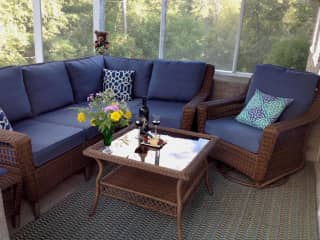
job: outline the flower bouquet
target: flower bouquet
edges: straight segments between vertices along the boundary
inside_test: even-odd
[[[112,136],[114,132],[117,128],[121,128],[129,125],[132,115],[125,101],[116,101],[114,93],[111,89],[107,89],[103,92],[101,92],[94,94],[90,94],[87,100],[89,103],[88,107],[84,108],[77,108],[78,112],[77,118],[80,123],[87,121],[87,116],[91,117],[90,122],[91,126],[97,126],[103,137],[105,148],[104,152],[110,152],[110,147],[112,140]]]

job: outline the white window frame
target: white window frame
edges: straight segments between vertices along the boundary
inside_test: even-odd
[[[34,35],[34,41],[35,57],[35,61],[36,63],[40,63],[44,61],[43,46],[42,26],[42,17],[41,4],[41,0],[33,0],[32,3],[33,7],[33,11]]]

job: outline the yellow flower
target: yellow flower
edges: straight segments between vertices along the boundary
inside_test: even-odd
[[[84,112],[79,112],[77,116],[78,123],[79,121],[81,123],[86,121],[86,116]]]
[[[119,112],[121,116],[122,117],[124,113],[123,112],[122,110],[119,110]]]
[[[121,118],[121,114],[117,111],[113,112],[112,112],[110,116],[111,120],[114,122],[118,122]]]
[[[90,121],[90,125],[92,126],[96,126],[96,119],[94,118],[93,117]]]
[[[125,114],[125,118],[127,119],[131,119],[132,117],[132,113],[129,111],[128,110]]]

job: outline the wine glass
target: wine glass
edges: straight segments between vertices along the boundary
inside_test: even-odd
[[[141,133],[141,128],[143,124],[143,120],[139,117],[137,119],[136,117],[135,124],[138,129],[138,136],[137,137],[140,143]]]
[[[157,126],[160,125],[160,115],[158,114],[152,114],[152,124],[154,125],[155,133],[155,137],[157,137]]]

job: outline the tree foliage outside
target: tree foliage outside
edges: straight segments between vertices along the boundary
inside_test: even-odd
[[[42,13],[44,56],[45,61],[56,60],[60,60],[80,57],[93,55],[94,51],[93,40],[93,0],[42,0]]]
[[[266,63],[275,64],[298,69],[305,70],[309,51],[308,50],[311,43],[313,29],[315,23],[316,15],[319,4],[319,0],[247,0],[246,5],[245,14],[241,36],[240,49],[238,64],[238,71],[252,72],[257,63]]]
[[[271,63],[299,69],[305,69],[306,62],[317,10],[319,4],[319,0],[247,0],[241,36],[240,48],[237,71],[252,72],[256,63]],[[168,0],[167,24],[165,38],[164,57],[168,59],[181,60],[201,60],[215,65],[217,69],[231,70],[233,61],[236,35],[239,24],[241,0]],[[105,0],[105,28],[109,33],[108,39],[110,43],[109,54],[113,56],[150,59],[158,58],[161,10],[162,0]],[[45,61],[67,59],[93,55],[93,0],[42,0],[42,9],[44,56]],[[33,27],[32,0],[8,0],[0,2],[0,66],[34,63]]]
[[[0,66],[34,63],[35,59],[34,58],[33,30],[32,0],[9,0],[5,1],[0,1]]]
[[[154,59],[158,57],[161,8],[161,0],[127,0],[126,13],[124,15],[124,0],[105,0],[105,23],[106,29],[109,33],[109,41],[111,42],[110,49],[110,55],[117,56],[135,58],[139,58]],[[125,21],[127,24],[127,33],[125,30]]]

